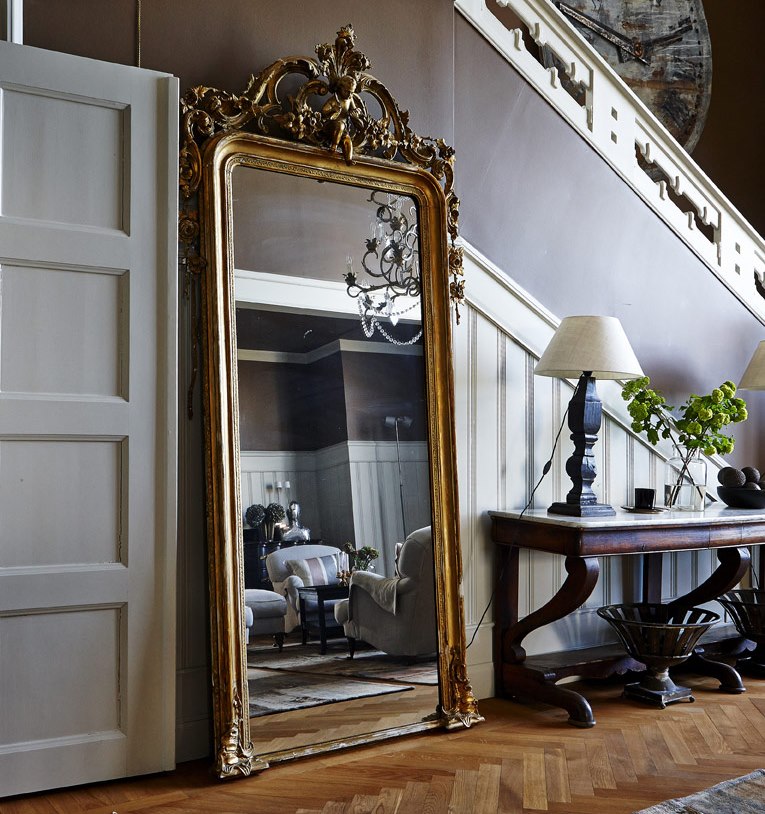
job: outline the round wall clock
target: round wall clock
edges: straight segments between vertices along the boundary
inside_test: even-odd
[[[688,152],[693,150],[703,129],[711,94],[712,64],[710,38],[701,0],[554,0],[559,10],[610,65]]]

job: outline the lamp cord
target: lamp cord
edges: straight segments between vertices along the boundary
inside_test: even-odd
[[[586,376],[583,374],[579,379],[573,393],[572,397],[567,406],[556,434],[550,455],[543,467],[541,475],[532,490],[526,504],[518,516],[518,520],[521,520],[523,516],[530,507],[533,501],[536,492],[551,468],[554,456],[562,430],[566,423],[570,405],[570,403],[577,394]],[[470,640],[466,646],[466,649],[472,645],[476,637],[482,623],[492,604],[496,594],[497,585],[500,584],[504,575],[504,565],[497,578],[488,602],[475,628]],[[517,529],[510,546],[515,545],[515,541],[519,532]]]

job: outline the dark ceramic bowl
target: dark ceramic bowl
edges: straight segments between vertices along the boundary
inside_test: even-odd
[[[754,509],[761,509],[765,508],[765,490],[757,489],[748,489],[740,487],[728,487],[718,486],[717,491],[720,498],[724,503],[733,508]]]

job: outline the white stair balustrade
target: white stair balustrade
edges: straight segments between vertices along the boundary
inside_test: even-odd
[[[455,7],[508,62],[572,125],[761,322],[765,323],[765,242],[644,104],[555,7],[550,0],[454,0]],[[554,55],[570,81],[582,84],[581,104],[565,89],[566,82],[557,67],[545,67],[526,46],[523,29],[508,29],[490,9],[490,3],[513,10],[542,51]]]

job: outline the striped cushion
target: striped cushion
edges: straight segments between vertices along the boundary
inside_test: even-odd
[[[305,586],[325,585],[338,583],[338,555],[325,555],[325,556],[300,560],[285,560],[285,565],[290,572],[302,579]]]

